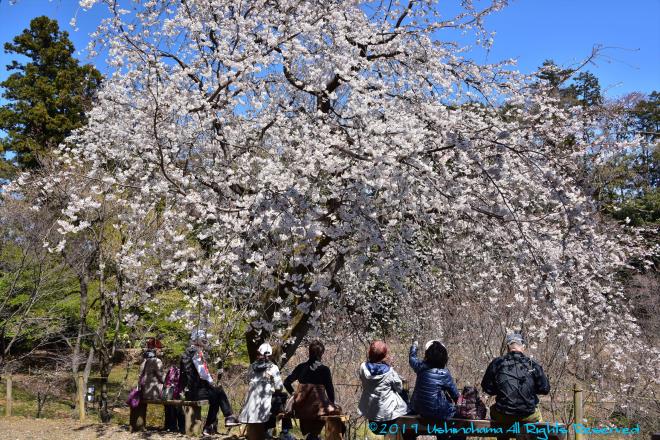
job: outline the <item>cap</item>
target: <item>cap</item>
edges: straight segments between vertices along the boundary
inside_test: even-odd
[[[511,333],[506,336],[506,340],[505,341],[507,346],[516,343],[521,345],[525,345],[525,341],[523,335],[519,333]]]
[[[272,348],[270,344],[266,342],[260,345],[257,351],[258,351],[258,353],[265,356],[268,355],[272,355]]]

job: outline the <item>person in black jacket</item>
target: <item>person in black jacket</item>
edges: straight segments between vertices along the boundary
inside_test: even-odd
[[[297,381],[301,384],[323,385],[330,403],[335,405],[335,393],[330,368],[322,364],[322,356],[325,350],[324,346],[320,341],[316,340],[309,344],[309,360],[296,366],[293,371],[284,381],[284,386],[289,393],[294,394],[293,382]],[[300,427],[303,434],[307,434],[307,440],[317,439],[324,425],[324,421],[320,420],[300,419]]]
[[[539,401],[537,394],[546,395],[550,392],[550,384],[541,366],[531,359],[524,355],[525,342],[521,334],[514,333],[507,336],[506,341],[508,353],[495,359],[489,364],[482,381],[481,385],[485,393],[496,396],[496,403],[491,406],[491,419],[503,425],[510,425],[516,422],[529,423],[543,421],[538,405]]]
[[[219,408],[225,417],[225,426],[235,426],[240,424],[233,412],[227,396],[222,388],[214,385],[205,357],[204,349],[208,346],[207,334],[201,330],[194,330],[191,335],[190,345],[182,356],[180,364],[181,379],[184,390],[186,400],[209,400],[209,408],[204,429],[204,435],[217,434],[217,415]]]

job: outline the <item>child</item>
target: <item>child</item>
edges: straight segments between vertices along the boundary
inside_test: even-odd
[[[479,396],[479,393],[476,387],[472,386],[465,386],[463,389],[456,406],[456,417],[464,419],[485,419],[487,411],[484,403]]]

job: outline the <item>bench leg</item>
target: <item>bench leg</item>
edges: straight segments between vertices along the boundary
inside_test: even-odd
[[[136,408],[130,408],[130,416],[129,414],[131,432],[141,431],[145,429],[146,423],[146,418],[147,404],[142,403]]]
[[[201,434],[202,430],[201,406],[184,406],[183,408],[185,423],[185,431],[186,435],[197,436]]]
[[[345,437],[343,435],[344,429],[344,424],[341,420],[337,420],[327,419],[325,423],[325,440],[341,440]]]

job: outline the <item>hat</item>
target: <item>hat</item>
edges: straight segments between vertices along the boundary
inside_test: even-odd
[[[208,342],[208,338],[207,334],[205,330],[197,329],[196,329],[191,332],[190,341],[190,342],[194,344],[196,343],[207,344]]]
[[[146,341],[146,348],[150,350],[158,349],[162,349],[163,347],[161,341],[158,339],[153,337],[149,337]]]
[[[272,355],[272,348],[270,344],[266,342],[264,342],[259,346],[258,350],[257,350],[260,355],[267,356]]]
[[[505,341],[507,346],[516,343],[516,344],[525,345],[525,341],[522,334],[518,333],[511,333],[506,336],[506,340]]]

